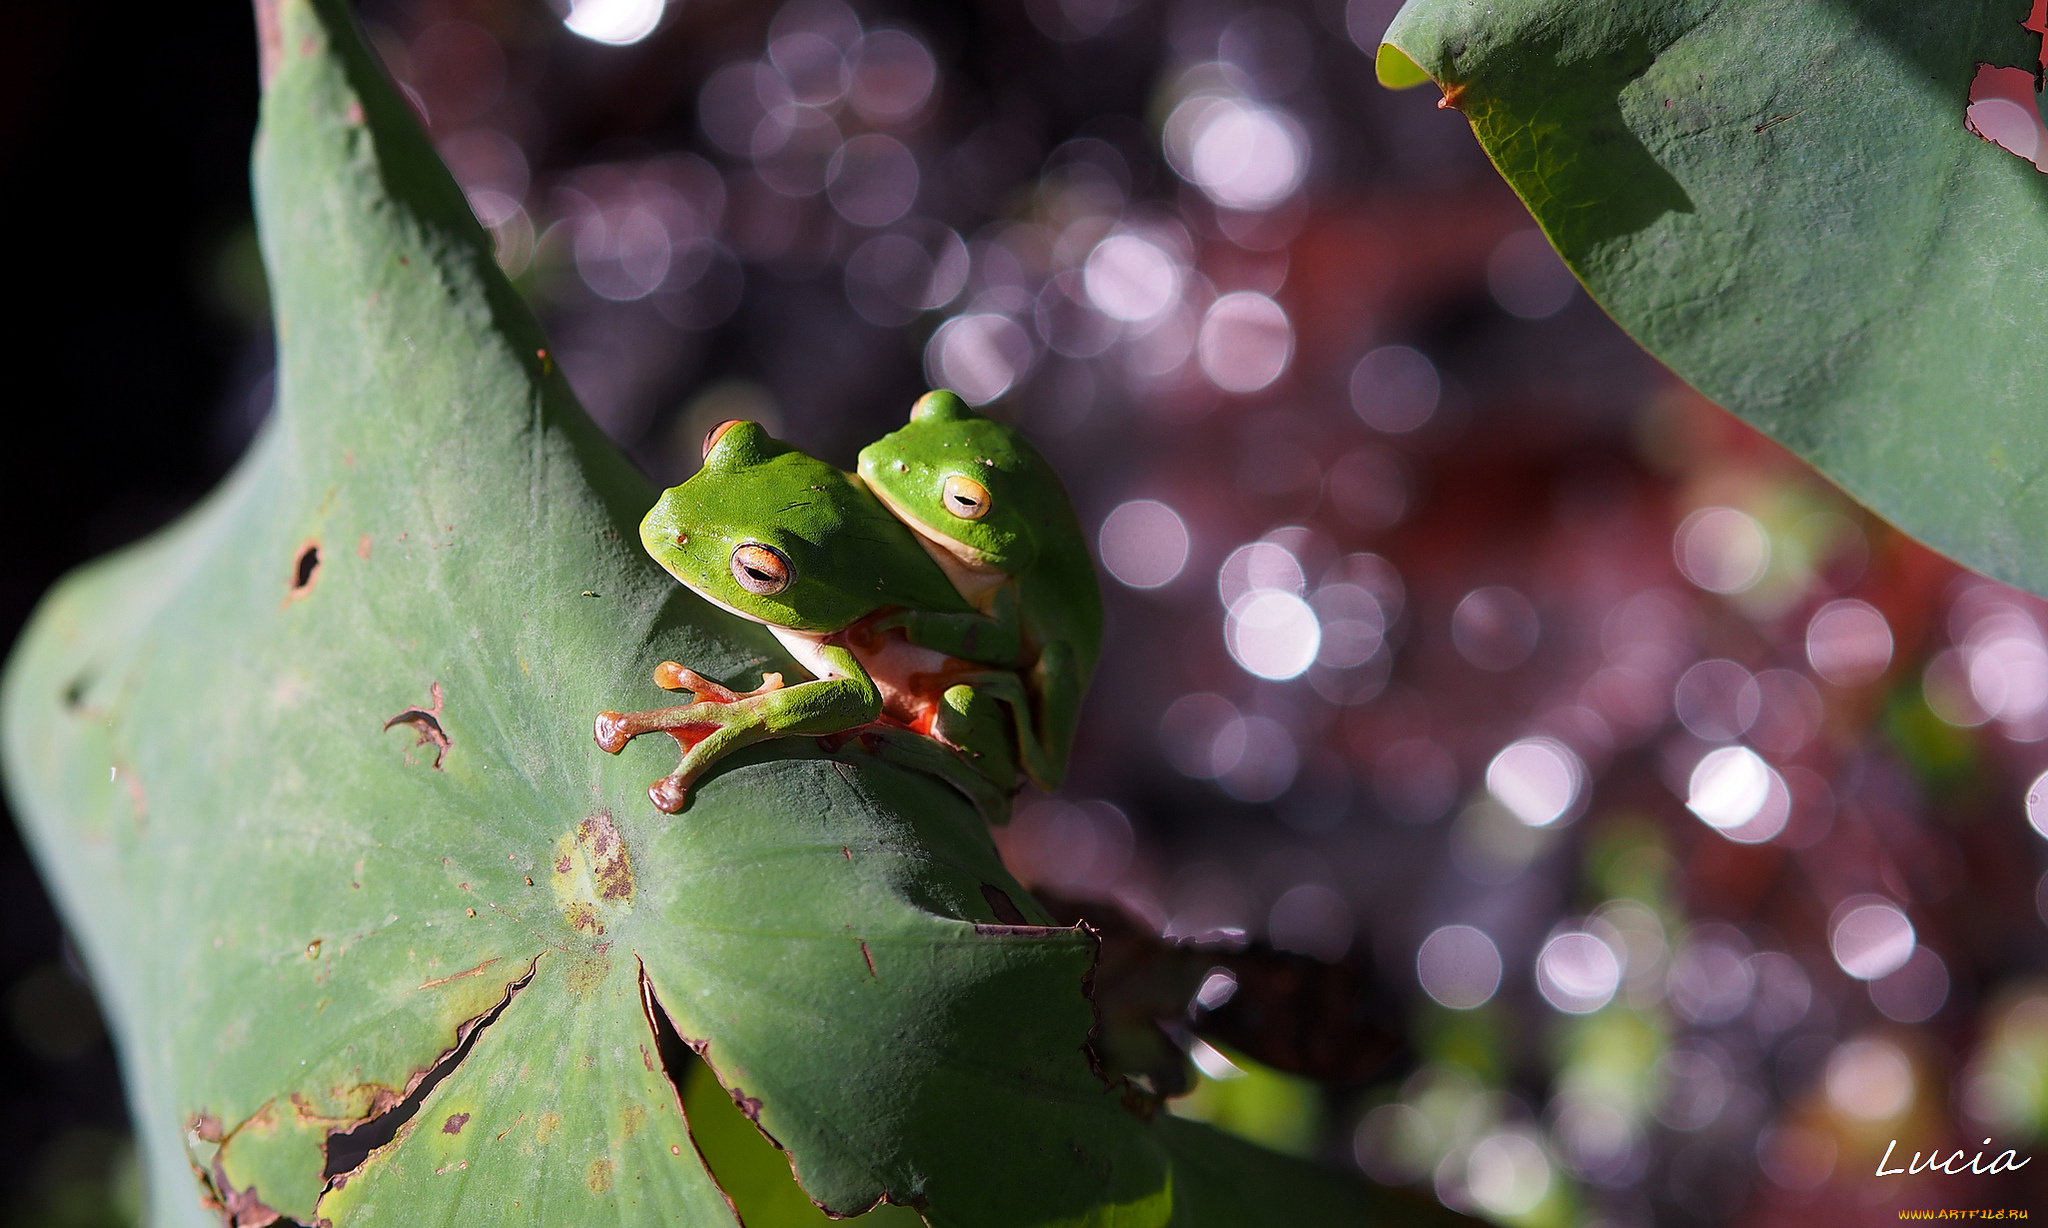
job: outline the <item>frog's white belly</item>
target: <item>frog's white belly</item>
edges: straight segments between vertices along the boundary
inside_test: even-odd
[[[881,636],[876,647],[842,644],[866,670],[880,691],[885,714],[906,724],[919,725],[952,680],[985,668],[909,642],[898,631]],[[828,637],[772,626],[771,631],[788,652],[816,678],[844,677],[844,673],[832,665],[824,650]]]
[[[842,672],[833,666],[825,656],[823,650],[826,637],[802,632],[790,628],[766,624],[774,636],[795,659],[816,679],[843,677]]]

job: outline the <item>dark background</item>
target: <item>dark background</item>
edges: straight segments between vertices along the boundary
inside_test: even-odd
[[[231,404],[237,367],[250,361],[251,331],[218,288],[219,247],[249,216],[247,164],[257,105],[253,20],[246,4],[199,3],[98,9],[30,5],[11,14],[0,56],[0,232],[11,237],[8,265],[16,293],[6,446],[0,448],[0,642],[11,643],[40,594],[66,570],[162,525],[209,488],[231,464],[246,436]],[[0,984],[7,1026],[0,1028],[0,1214],[12,1221],[52,1224],[122,1222],[127,1124],[116,1065],[64,936],[12,821],[0,828]]]
[[[1874,1036],[1912,1055],[1924,1087],[1913,1129],[1975,1143],[1959,1089],[2048,955],[2035,895],[2041,844],[2025,827],[2020,797],[2048,760],[2024,723],[1942,724],[1923,695],[1923,669],[1950,645],[1967,581],[1680,385],[1582,296],[1538,320],[1508,312],[1486,278],[1490,254],[1530,222],[1433,90],[1381,91],[1338,3],[1278,5],[1309,41],[1304,79],[1282,98],[1313,132],[1314,160],[1279,267],[1298,350],[1289,377],[1255,396],[1223,397],[1196,380],[1163,391],[1119,384],[1107,365],[1045,360],[996,410],[1022,423],[1060,468],[1090,529],[1129,497],[1173,502],[1197,539],[1186,577],[1154,592],[1105,582],[1111,633],[1065,807],[1027,804],[1005,847],[1026,881],[1123,902],[1158,925],[1234,925],[1282,938],[1275,908],[1293,887],[1316,886],[1348,901],[1340,946],[1408,1023],[1425,1081],[1304,1091],[1289,1147],[1347,1165],[1366,1114],[1464,1079],[1501,1124],[1564,1141],[1558,1094],[1598,1056],[1539,995],[1527,969],[1550,929],[1617,896],[1654,894],[1674,949],[1788,951],[1813,983],[1814,1010],[1783,1030],[1670,1005],[1661,986],[1629,1008],[1654,1031],[1662,1070],[1708,1069],[1727,1106],[1705,1127],[1662,1101],[1612,1171],[1574,1170],[1572,1213],[1612,1224],[1877,1222],[1899,1205],[1992,1204],[2015,1191],[1965,1185],[1872,1188],[1822,1076],[1839,1039]],[[10,643],[41,593],[68,568],[156,529],[210,488],[236,459],[267,411],[272,351],[249,217],[247,162],[256,109],[254,24],[244,4],[212,2],[104,13],[31,5],[0,42],[0,217],[17,304],[0,501],[0,644]],[[1471,876],[1469,830],[1446,812],[1401,818],[1377,767],[1392,746],[1433,738],[1453,760],[1457,796],[1477,798],[1490,756],[1531,729],[1558,733],[1625,597],[1645,585],[1670,594],[1689,621],[1669,651],[1807,673],[1804,621],[1822,602],[1851,594],[1882,609],[1899,644],[1887,674],[1857,687],[1825,687],[1825,730],[1778,761],[1823,782],[1832,818],[1765,846],[1731,845],[1684,810],[1684,773],[1705,747],[1663,708],[1634,735],[1589,734],[1597,781],[1576,827],[1506,880]],[[811,200],[786,246],[755,252],[728,221],[747,276],[737,308],[707,328],[665,325],[646,304],[602,300],[557,253],[521,277],[592,413],[654,478],[675,482],[691,467],[707,389],[742,387],[792,441],[844,465],[927,385],[922,350],[944,312],[883,328],[850,308],[840,267],[860,236]],[[1208,55],[1240,3],[1133,3],[1097,37],[1056,37],[1055,0],[857,4],[864,22],[915,30],[939,63],[942,100],[912,136],[925,175],[917,209],[972,237],[1027,212],[1050,155],[1077,136],[1122,150],[1132,203],[1183,219],[1217,290],[1262,282],[1272,253],[1238,248],[1158,154],[1163,73]],[[535,221],[577,221],[559,190],[681,150],[706,156],[737,186],[752,172],[711,147],[697,123],[698,88],[719,65],[762,54],[773,6],[688,0],[636,47],[605,48],[570,37],[541,3],[377,0],[362,11],[382,51],[402,55],[444,142],[470,83],[418,51],[440,22],[487,29],[505,54],[501,97],[470,121],[509,132],[530,166]],[[135,1197],[117,1069],[74,957],[11,822],[0,834],[0,1225],[132,1223]],[[1371,699],[1338,704],[1298,681],[1251,681],[1224,652],[1213,576],[1231,548],[1288,524],[1310,527],[1301,557],[1373,550],[1398,567],[1407,595]],[[1688,588],[1672,562],[1672,534],[1694,507],[1748,507],[1788,541],[1809,511],[1838,517],[1854,550],[1819,557],[1791,603],[1767,611]],[[1827,953],[1827,907],[1866,890],[1897,898],[1947,965],[1951,987],[1936,1015],[1913,1028],[1890,1025]],[[1301,769],[1279,795],[1183,770],[1160,723],[1177,697],[1216,692],[1281,738]],[[1394,342],[1426,352],[1444,375],[1443,412],[1424,438],[1385,439],[1352,415],[1344,381],[1363,351]],[[1484,1011],[1436,1009],[1416,985],[1415,946],[1440,921],[1485,920],[1511,968]],[[1523,665],[1481,670],[1450,630],[1463,597],[1480,585],[1516,585],[1542,614],[1542,641]],[[1400,506],[1384,523],[1335,510],[1334,458],[1355,450],[1392,457]],[[1843,1139],[1840,1166],[1816,1187],[1787,1186],[1758,1156],[1818,1130]],[[1394,8],[1360,0],[1367,26]]]

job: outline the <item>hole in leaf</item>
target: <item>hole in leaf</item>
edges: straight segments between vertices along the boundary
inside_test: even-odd
[[[814,1204],[796,1182],[790,1157],[746,1116],[699,1053],[697,1043],[683,1039],[655,995],[642,968],[643,1003],[656,1043],[658,1058],[681,1103],[687,1129],[703,1163],[742,1223],[822,1228],[837,1222]],[[922,1228],[924,1221],[911,1209],[884,1203],[857,1217],[861,1224],[884,1228]]]
[[[294,559],[291,582],[286,601],[290,602],[303,598],[309,593],[318,576],[321,564],[320,548],[317,541],[308,541],[301,546]]]
[[[331,1187],[338,1185],[365,1162],[374,1150],[392,1141],[401,1127],[416,1115],[428,1094],[466,1058],[483,1032],[501,1016],[518,992],[531,982],[538,963],[538,956],[523,977],[507,986],[504,998],[484,1014],[457,1028],[457,1044],[443,1055],[412,1084],[402,1101],[346,1130],[330,1132],[325,1147],[327,1158],[323,1176]]]
[[[443,757],[452,744],[438,718],[443,709],[444,699],[440,684],[436,681],[429,688],[433,699],[431,708],[410,707],[383,723],[383,730],[388,731],[396,725],[405,724],[418,734],[414,746],[431,745],[435,746],[435,757],[431,766],[437,770],[442,770]],[[409,754],[406,762],[413,762]]]
[[[1965,125],[1971,132],[2042,169],[2043,158],[2048,158],[2048,135],[2035,99],[2036,73],[2022,67],[1999,68],[1980,64],[1971,84]]]

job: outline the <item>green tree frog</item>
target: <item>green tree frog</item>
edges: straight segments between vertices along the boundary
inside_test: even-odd
[[[717,760],[757,741],[792,736],[830,737],[855,731],[880,756],[939,775],[963,790],[995,821],[1003,820],[1018,775],[999,701],[1024,711],[1024,683],[1014,674],[965,658],[1001,640],[990,620],[961,596],[905,528],[852,476],[774,439],[757,422],[724,423],[708,438],[703,469],[665,493],[641,523],[642,543],[658,563],[699,596],[743,618],[764,624],[813,679],[785,686],[778,675],[765,675],[759,689],[738,693],[671,661],[654,671],[657,685],[694,692],[691,704],[648,712],[599,714],[594,735],[602,748],[616,755],[633,737],[656,732],[671,734],[684,751],[676,770],[650,787],[650,798],[666,813],[682,810],[691,785]],[[959,751],[973,771],[938,743]]]
[[[918,399],[905,426],[861,450],[858,473],[885,506],[911,528],[960,596],[1004,626],[1001,642],[1018,641],[1018,655],[1006,662],[1027,676],[1034,719],[1017,719],[1021,765],[1042,788],[1054,789],[1063,778],[1078,713],[1099,652],[1103,619],[1100,593],[1087,543],[1074,509],[1053,469],[1014,429],[973,412],[951,391],[935,390]]]

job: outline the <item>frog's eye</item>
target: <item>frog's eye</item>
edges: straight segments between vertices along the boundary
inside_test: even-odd
[[[730,567],[734,579],[749,592],[759,595],[772,595],[780,592],[788,586],[792,577],[792,569],[786,557],[774,548],[756,543],[745,543],[735,548],[731,556]]]
[[[947,511],[959,519],[978,520],[987,514],[991,505],[991,496],[984,486],[970,478],[958,474],[947,477],[943,486],[942,501]]]
[[[735,419],[721,422],[715,426],[707,433],[702,446],[702,457],[706,459],[727,431],[742,421]]]

